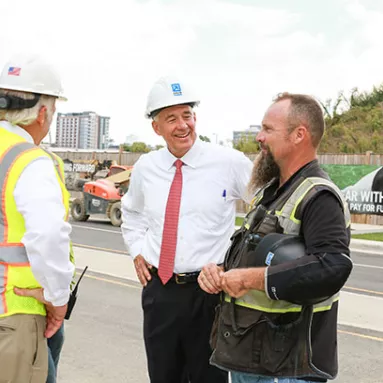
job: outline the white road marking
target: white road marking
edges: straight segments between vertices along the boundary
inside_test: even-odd
[[[354,263],[353,265],[359,267],[369,268],[378,269],[383,269],[383,267],[382,266],[368,265],[362,264],[358,264]]]
[[[112,230],[96,228],[88,226],[76,225],[71,224],[73,225],[70,226],[77,228],[88,230],[92,230],[106,232],[110,233],[119,234],[121,235],[121,230]]]

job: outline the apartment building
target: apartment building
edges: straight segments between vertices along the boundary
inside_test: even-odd
[[[61,147],[79,149],[105,149],[108,147],[109,137],[109,127],[110,117],[99,116],[94,112],[90,112],[77,113],[58,113],[56,125],[56,146]]]

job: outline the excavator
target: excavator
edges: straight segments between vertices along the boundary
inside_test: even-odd
[[[127,191],[133,166],[124,167],[116,165],[118,166],[111,166],[107,177],[98,179],[94,181],[86,182],[83,186],[82,198],[77,198],[72,201],[71,208],[71,215],[75,221],[86,221],[91,215],[98,214],[102,214],[107,216],[113,226],[120,226],[122,222],[121,207],[121,198]]]

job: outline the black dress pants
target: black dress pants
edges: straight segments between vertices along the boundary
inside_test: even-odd
[[[170,281],[164,286],[158,277],[153,275],[152,279],[142,291],[142,305],[144,313],[144,335],[149,374],[151,383],[228,383],[227,373],[209,364],[209,360],[212,352],[209,343],[210,334],[215,312],[215,308],[219,300],[219,296],[208,294],[201,290],[197,282],[180,285]]]

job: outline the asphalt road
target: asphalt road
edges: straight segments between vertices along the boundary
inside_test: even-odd
[[[78,246],[92,247],[118,253],[127,253],[121,234],[120,228],[112,226],[109,222],[104,219],[94,220],[94,219],[87,222],[72,222],[73,231],[72,232],[72,241]],[[371,295],[383,298],[383,256],[378,256],[366,253],[356,252],[352,252],[351,256],[354,263],[354,269],[350,277],[344,290],[350,292]]]
[[[82,283],[77,305],[72,315],[71,320],[66,322],[66,340],[60,361],[59,376],[59,383],[147,383],[146,361],[142,336],[142,317],[140,297],[141,289],[136,283],[99,274],[87,273]],[[383,332],[378,332],[343,326],[339,326],[339,377],[333,381],[339,383],[383,383]]]
[[[141,287],[134,282],[101,274],[87,273],[82,283],[77,305],[70,321],[66,321],[66,341],[60,362],[59,381],[63,383],[98,383],[117,382],[144,383],[149,382],[146,371],[146,360],[142,335],[142,317],[140,297]],[[339,377],[333,382],[340,383],[383,383],[383,325],[375,326],[375,331],[371,330],[367,320],[356,327],[339,325]],[[367,302],[367,316],[377,318],[382,316],[383,286],[382,270],[383,266],[383,257],[360,253],[353,253],[354,270],[345,290],[357,294],[362,300]],[[85,223],[73,222],[72,239],[76,246],[90,248],[123,254],[127,254],[119,229],[104,220],[98,221],[93,220]],[[351,303],[343,302],[352,308],[350,314],[359,314],[359,303],[355,303],[351,293]],[[369,304],[367,299],[373,299],[374,304]],[[371,294],[374,298],[365,297]]]

